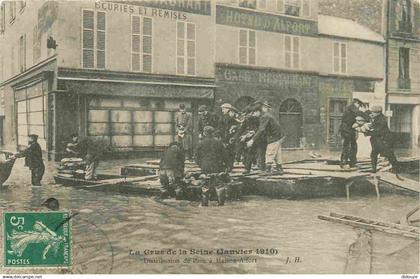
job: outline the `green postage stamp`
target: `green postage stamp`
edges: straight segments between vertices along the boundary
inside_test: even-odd
[[[21,267],[38,267],[43,268],[56,267],[65,268],[71,266],[71,253],[72,255],[70,212],[3,212],[3,219],[3,266],[6,268]]]

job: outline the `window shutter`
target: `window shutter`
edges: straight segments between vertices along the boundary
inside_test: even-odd
[[[143,21],[143,33],[144,35],[148,35],[151,36],[152,34],[152,19],[150,18],[144,18]]]
[[[305,17],[309,17],[310,15],[310,0],[302,0],[302,15]]]
[[[86,29],[92,29],[93,31],[94,25],[94,13],[93,11],[85,10],[83,12],[83,28]]]
[[[339,66],[340,62],[339,53],[339,43],[334,43],[333,46],[333,68],[334,72],[339,72]]]
[[[106,19],[105,12],[97,12],[97,30],[101,31],[105,31]]]
[[[282,13],[284,13],[284,1],[282,0],[277,0],[276,3],[276,8],[277,12]]]
[[[347,59],[347,57],[346,44],[342,43],[341,46],[341,71],[342,73],[346,73],[347,71],[346,63]]]
[[[97,39],[96,44],[97,42],[96,49],[96,67],[99,68],[105,68],[105,63],[106,59],[105,58],[106,40],[105,36],[106,24],[106,16],[105,12],[97,12]]]

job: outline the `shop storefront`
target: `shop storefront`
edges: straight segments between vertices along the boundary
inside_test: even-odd
[[[317,79],[317,75],[313,73],[304,73],[257,67],[221,64],[217,64],[216,71],[216,82],[217,86],[216,95],[216,99],[231,103],[241,109],[247,104],[256,100],[267,100],[272,104],[274,115],[278,117],[287,134],[288,135],[282,147],[291,149],[318,146],[318,140],[320,136],[319,113],[319,101]]]
[[[122,80],[110,77],[101,79],[87,80],[83,78],[72,76],[64,76],[65,71],[58,76],[60,90],[55,94],[57,107],[65,117],[58,118],[56,132],[57,142],[68,140],[71,133],[77,133],[82,136],[86,136],[92,139],[104,141],[110,146],[112,151],[118,152],[145,151],[158,151],[169,145],[175,138],[176,131],[175,126],[175,115],[181,103],[185,105],[188,111],[192,112],[194,124],[196,122],[198,106],[202,104],[212,104],[214,96],[213,87],[210,79],[205,81],[196,79],[182,80],[178,78],[176,80],[164,81],[158,78],[143,80],[128,79]]]

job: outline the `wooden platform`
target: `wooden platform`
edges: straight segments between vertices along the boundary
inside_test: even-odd
[[[244,169],[242,165],[235,166],[230,175],[234,180],[243,182],[243,194],[258,195],[268,196],[274,198],[284,198],[297,199],[329,197],[345,197],[349,198],[358,195],[375,194],[379,198],[381,193],[389,192],[395,193],[395,187],[401,188],[406,190],[396,192],[412,195],[418,195],[415,186],[411,181],[407,181],[397,184],[396,183],[382,187],[391,180],[393,175],[387,171],[391,168],[386,161],[382,159],[378,165],[378,173],[372,174],[369,160],[363,160],[358,163],[356,168],[351,169],[347,168],[341,168],[337,164],[337,160],[322,158],[311,159],[285,163],[283,167],[285,171],[283,175],[272,174],[254,170],[247,174],[243,174]],[[156,173],[159,168],[159,160],[150,160],[143,164],[135,164],[127,166],[121,169],[121,173],[128,175],[141,175],[141,173]],[[201,169],[193,162],[186,162],[186,172],[199,173]],[[415,165],[419,158],[410,158],[403,161],[410,166]]]

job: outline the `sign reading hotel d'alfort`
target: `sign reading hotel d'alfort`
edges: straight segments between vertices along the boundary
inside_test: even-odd
[[[309,36],[318,34],[316,22],[292,17],[256,12],[239,8],[216,5],[216,23],[219,24],[253,29],[266,31],[284,33],[298,35],[305,35]]]
[[[211,5],[210,1],[190,0],[138,0],[136,1],[99,1],[95,2],[95,8],[101,10],[113,12],[119,12],[139,15],[166,18],[176,20],[187,20],[187,13],[191,13],[205,15],[211,15]]]

